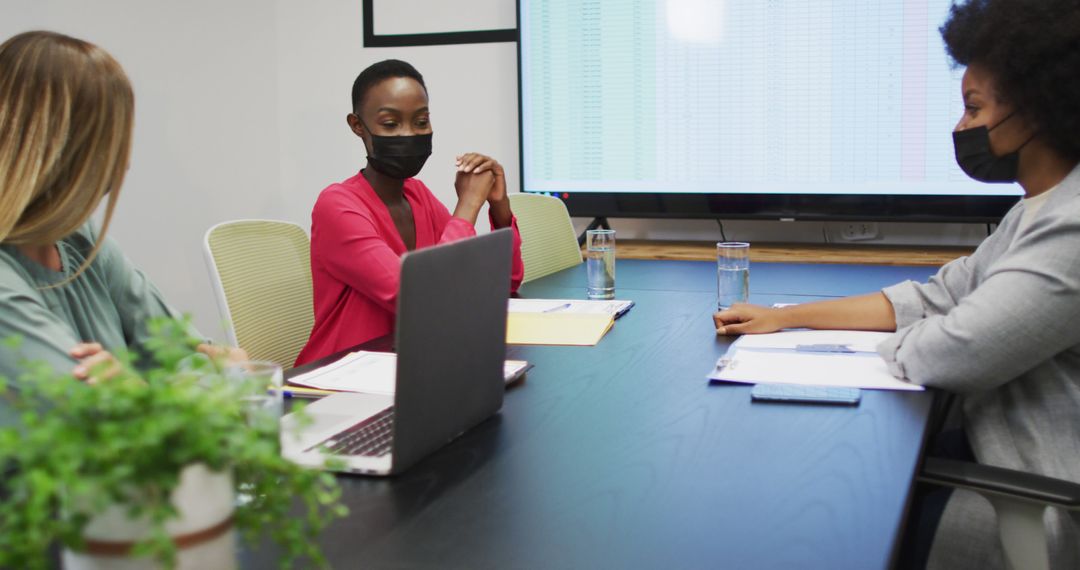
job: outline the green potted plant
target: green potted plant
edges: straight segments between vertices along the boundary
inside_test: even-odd
[[[151,323],[150,364],[134,368],[131,357],[120,355],[121,371],[94,386],[57,373],[46,364],[25,362],[24,372],[15,382],[0,379],[0,395],[19,415],[18,423],[0,429],[0,568],[46,568],[50,549],[63,548],[65,567],[108,568],[112,559],[127,569],[142,560],[146,567],[227,567],[235,565],[234,528],[250,540],[267,534],[284,549],[283,568],[302,558],[315,567],[326,565],[314,539],[330,521],[347,513],[338,502],[340,490],[331,474],[302,467],[280,457],[277,428],[252,419],[248,408],[218,360],[197,356],[185,321],[161,320]],[[8,339],[6,350],[17,350],[19,339]]]

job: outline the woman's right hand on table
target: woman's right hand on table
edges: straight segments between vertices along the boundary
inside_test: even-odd
[[[786,326],[782,321],[779,309],[747,304],[736,304],[729,308],[713,314],[717,335],[733,335],[771,333],[782,329]]]

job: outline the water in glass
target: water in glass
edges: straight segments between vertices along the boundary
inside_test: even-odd
[[[587,275],[587,296],[591,299],[614,299],[615,283],[615,248],[592,248],[586,251]]]
[[[718,310],[728,309],[732,304],[748,302],[749,294],[749,267],[735,268],[718,267],[717,272],[718,296]]]

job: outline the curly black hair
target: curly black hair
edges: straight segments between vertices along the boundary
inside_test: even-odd
[[[369,89],[376,84],[386,79],[398,77],[405,77],[414,79],[427,91],[422,75],[410,64],[401,60],[389,59],[372,64],[361,72],[354,81],[351,93],[351,97],[354,113],[359,113],[363,99]]]
[[[1080,160],[1080,0],[970,0],[951,6],[950,15],[940,30],[949,55],[958,66],[978,65],[990,74],[997,90],[998,99],[1016,106],[1019,112],[1032,121],[1049,145],[1069,160]]]

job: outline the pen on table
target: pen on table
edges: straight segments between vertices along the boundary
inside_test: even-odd
[[[301,387],[291,386],[286,388],[280,389],[284,398],[319,398],[336,393],[333,391],[323,390]],[[269,391],[273,392],[273,388]]]
[[[567,309],[571,307],[571,303],[565,303],[558,306],[545,309],[541,312],[546,313],[556,312],[562,310]]]

